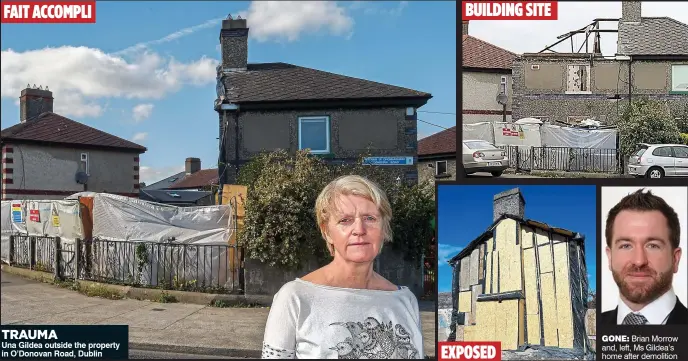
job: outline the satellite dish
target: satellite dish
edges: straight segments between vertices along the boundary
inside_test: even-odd
[[[75,181],[79,184],[86,184],[88,180],[88,175],[84,172],[80,172],[77,172],[75,176]]]
[[[508,101],[508,97],[503,93],[501,93],[497,95],[496,100],[499,104],[504,105],[506,105]]]

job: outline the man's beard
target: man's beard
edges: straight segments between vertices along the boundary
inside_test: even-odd
[[[613,277],[619,288],[620,293],[630,302],[638,304],[646,304],[651,302],[660,296],[671,288],[673,275],[671,267],[667,272],[659,273],[648,267],[636,267],[631,265],[624,268],[620,273],[616,271],[612,270]],[[625,280],[627,273],[646,273],[652,278],[652,282],[646,283],[630,283]]]

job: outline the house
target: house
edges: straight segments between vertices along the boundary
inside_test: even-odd
[[[538,53],[527,53],[517,58],[513,66],[513,113],[515,118],[533,117],[553,123],[574,124],[589,118],[613,126],[622,113],[622,106],[636,98],[642,98],[665,101],[673,111],[677,111],[688,104],[688,25],[668,17],[641,17],[641,1],[622,1],[621,19],[596,19],[582,28],[563,35],[558,42],[547,47]],[[569,40],[579,34],[585,34],[585,39],[577,53],[547,52],[559,43]],[[618,39],[614,57],[603,57],[600,39],[606,32],[618,32]],[[618,29],[600,29],[601,22],[618,22]]]
[[[462,24],[462,103],[462,124],[469,124],[485,122],[494,122],[511,121],[512,117],[512,81],[511,77],[513,64],[516,54],[470,35],[469,30],[469,21],[464,20]]]
[[[419,181],[427,181],[434,185],[435,180],[440,181],[456,180],[456,147],[457,133],[456,126],[455,126],[431,135],[419,140],[418,145],[418,169]]]
[[[151,190],[141,189],[139,198],[148,201],[172,205],[180,207],[206,206],[213,205],[213,193],[209,191],[183,190]]]
[[[146,151],[145,147],[88,126],[53,112],[53,95],[51,91],[33,86],[20,91],[20,123],[2,130],[1,134],[2,152],[2,199],[61,199],[72,194],[83,191],[104,192],[134,197],[138,197],[139,189],[139,157]]]
[[[502,350],[515,350],[524,345],[540,345],[584,351],[588,348],[585,323],[588,284],[585,261],[584,237],[578,233],[548,225],[543,221],[525,219],[525,201],[519,189],[515,188],[495,195],[493,203],[493,222],[484,233],[480,234],[448,262],[453,268],[454,299],[452,303],[457,322],[454,339],[468,341],[490,340],[501,341]]]
[[[154,183],[147,185],[141,187],[142,190],[163,190],[167,189],[175,183],[185,177],[187,173],[186,170],[174,174],[167,177]]]
[[[185,161],[185,171],[182,178],[165,188],[169,190],[185,190],[212,191],[217,190],[219,176],[217,168],[205,169],[201,169],[201,160],[198,158],[187,158]]]
[[[375,157],[389,157],[375,160],[386,166],[394,176],[411,181],[417,181],[417,109],[425,105],[432,96],[428,93],[280,62],[270,63],[248,63],[248,27],[245,19],[234,19],[230,17],[223,21],[220,36],[222,60],[218,68],[217,98],[215,108],[219,115],[220,160],[221,184],[235,183],[238,169],[255,155],[263,151],[309,149],[329,163],[356,162],[369,148]]]

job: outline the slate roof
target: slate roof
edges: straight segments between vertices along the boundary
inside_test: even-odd
[[[462,67],[489,69],[500,69],[511,70],[514,61],[517,55],[509,51],[469,35],[462,35]]]
[[[619,22],[618,33],[618,39],[619,43],[618,50],[619,54],[632,55],[684,55],[688,54],[688,24],[683,23],[668,17],[642,17],[641,22],[637,23]]]
[[[182,179],[174,183],[167,188],[169,189],[180,189],[199,188],[204,187],[210,185],[215,185],[219,184],[219,179],[218,168],[208,169],[200,170],[192,174],[186,176]]]
[[[161,180],[151,184],[142,188],[145,190],[154,190],[165,189],[185,177],[186,173],[184,170],[178,173],[167,177]]]
[[[330,100],[374,99],[387,98],[418,98],[431,99],[431,94],[415,90],[332,73],[285,63],[260,63],[258,64],[247,64],[247,71],[229,72],[226,78],[227,98],[237,103],[287,101]]]
[[[212,192],[203,191],[181,190],[140,190],[139,197],[140,199],[150,201],[161,203],[195,203],[199,200],[212,194]]]
[[[17,124],[8,128],[2,130],[1,135],[2,141],[29,142],[39,142],[70,145],[77,146],[88,146],[109,149],[114,149],[133,150],[142,153],[147,150],[145,147],[102,131],[65,117],[51,112],[44,112],[34,119],[26,122]]]
[[[456,130],[456,126],[454,126],[424,138],[418,141],[418,156],[426,156],[439,154],[452,153],[456,153],[456,139],[457,135]]]

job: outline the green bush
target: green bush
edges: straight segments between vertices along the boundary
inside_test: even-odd
[[[261,154],[248,163],[249,167],[242,179],[249,188],[246,203],[245,225],[238,238],[241,245],[245,247],[248,257],[259,260],[269,265],[291,270],[301,268],[309,258],[314,257],[321,265],[331,259],[317,226],[314,211],[315,200],[325,185],[340,175],[354,174],[363,176],[378,183],[387,194],[393,209],[392,227],[394,236],[391,246],[401,252],[407,260],[419,260],[434,233],[429,222],[434,212],[433,189],[424,184],[409,186],[396,179],[404,175],[391,172],[389,168],[362,165],[362,159],[354,165],[326,165],[322,159],[302,150],[291,156],[282,150],[277,152]]]
[[[680,134],[681,140],[681,144],[688,145],[688,133],[682,133]]]
[[[618,123],[618,129],[620,141],[621,152],[624,156],[628,156],[637,151],[637,143],[648,143],[652,144],[667,143],[676,143],[680,141],[678,123],[666,104],[661,102],[646,100],[645,99],[635,101],[625,109],[623,114]]]

